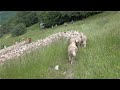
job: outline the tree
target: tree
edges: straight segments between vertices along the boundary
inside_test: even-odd
[[[0,27],[0,38],[4,35],[3,31],[4,31],[2,27]]]
[[[78,20],[85,18],[94,14],[96,14],[100,12],[96,12],[92,11],[93,12],[85,11],[39,11],[41,12],[36,12],[38,18],[40,23],[44,23],[44,26],[47,28],[55,25],[55,24],[59,25],[64,23],[65,22],[69,22],[73,20],[75,21]]]
[[[26,33],[27,30],[25,25],[23,24],[25,23],[20,23],[17,25],[15,25],[11,31],[12,36],[18,36],[23,34]]]
[[[56,24],[60,24],[59,19],[60,21],[61,13],[60,12],[54,11],[41,11],[43,12],[38,12],[37,15],[40,23],[44,23],[45,27],[47,28],[55,25]]]
[[[15,24],[24,23],[26,27],[28,27],[38,22],[38,18],[37,17],[36,12],[28,11],[19,11],[16,15],[14,19],[15,19],[14,22]]]

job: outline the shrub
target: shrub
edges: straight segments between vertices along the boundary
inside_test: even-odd
[[[51,11],[42,11],[44,12],[39,12],[37,15],[40,22],[40,23],[44,23],[44,25],[46,28],[56,25],[54,24],[59,24],[59,21],[61,14],[60,12],[53,11],[55,12]]]
[[[26,33],[27,30],[25,25],[23,23],[19,23],[21,24],[17,24],[16,27],[15,25],[11,31],[12,36],[18,36],[23,34]]]
[[[57,24],[58,25],[63,24],[65,22],[69,22],[73,20],[75,21],[78,20],[82,19],[95,14],[100,13],[100,10],[99,12],[95,11],[74,11],[76,12],[70,11],[39,11],[41,12],[37,12],[37,16],[39,20],[40,23],[44,23],[45,28],[47,28],[53,26]]]
[[[3,29],[4,28],[0,27],[0,39],[2,37],[4,33],[3,34]]]

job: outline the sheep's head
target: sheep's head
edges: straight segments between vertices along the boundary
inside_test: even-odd
[[[78,47],[79,42],[77,38],[75,41],[75,45]]]

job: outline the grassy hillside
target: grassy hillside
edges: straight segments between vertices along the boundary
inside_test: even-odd
[[[62,24],[61,26],[48,29],[44,30],[39,30],[38,24],[32,26],[28,28],[28,32],[25,34],[21,36],[14,38],[13,37],[5,38],[9,36],[7,35],[2,38],[0,38],[0,43],[10,45],[13,40],[21,40],[22,37],[26,38],[27,37],[32,37],[33,41],[34,41],[40,38],[43,38],[49,35],[60,31],[75,30],[81,31],[85,33],[87,35],[88,39],[88,44],[86,48],[79,48],[78,54],[77,55],[76,60],[73,65],[68,64],[67,48],[68,44],[66,40],[62,40],[58,42],[33,52],[25,55],[17,59],[11,60],[3,66],[0,67],[0,78],[120,78],[120,29],[119,31],[120,25],[120,13],[118,12],[106,12],[90,17],[89,17],[81,21],[78,21],[73,24],[69,24],[66,28]],[[60,65],[60,70],[56,71],[52,68],[56,65]]]

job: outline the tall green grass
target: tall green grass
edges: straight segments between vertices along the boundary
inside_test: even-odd
[[[120,67],[120,60],[119,62],[120,58],[120,39],[119,35],[120,35],[118,32],[119,32],[119,29],[115,29],[117,30],[114,30],[114,32],[111,32],[111,30],[107,30],[109,31],[108,33],[104,33],[100,36],[96,36],[95,38],[90,38],[89,42],[88,43],[88,47],[86,48],[82,48],[80,49],[78,57],[77,57],[79,60],[78,65],[77,63],[75,72],[76,73],[75,77],[78,78],[96,78],[94,79],[99,78],[120,78],[120,71],[119,73]]]
[[[17,59],[11,60],[7,62],[6,63],[6,64],[2,66],[1,77],[2,78],[62,78],[66,77],[61,73],[64,73],[65,68],[66,69],[65,65],[64,67],[61,67],[63,63],[64,64],[68,62],[67,59],[68,58],[67,55],[67,44],[66,40],[61,40],[63,41],[60,41],[56,43],[50,45],[28,54],[24,55],[21,57]],[[60,71],[55,71],[54,68],[56,65],[60,65]]]

